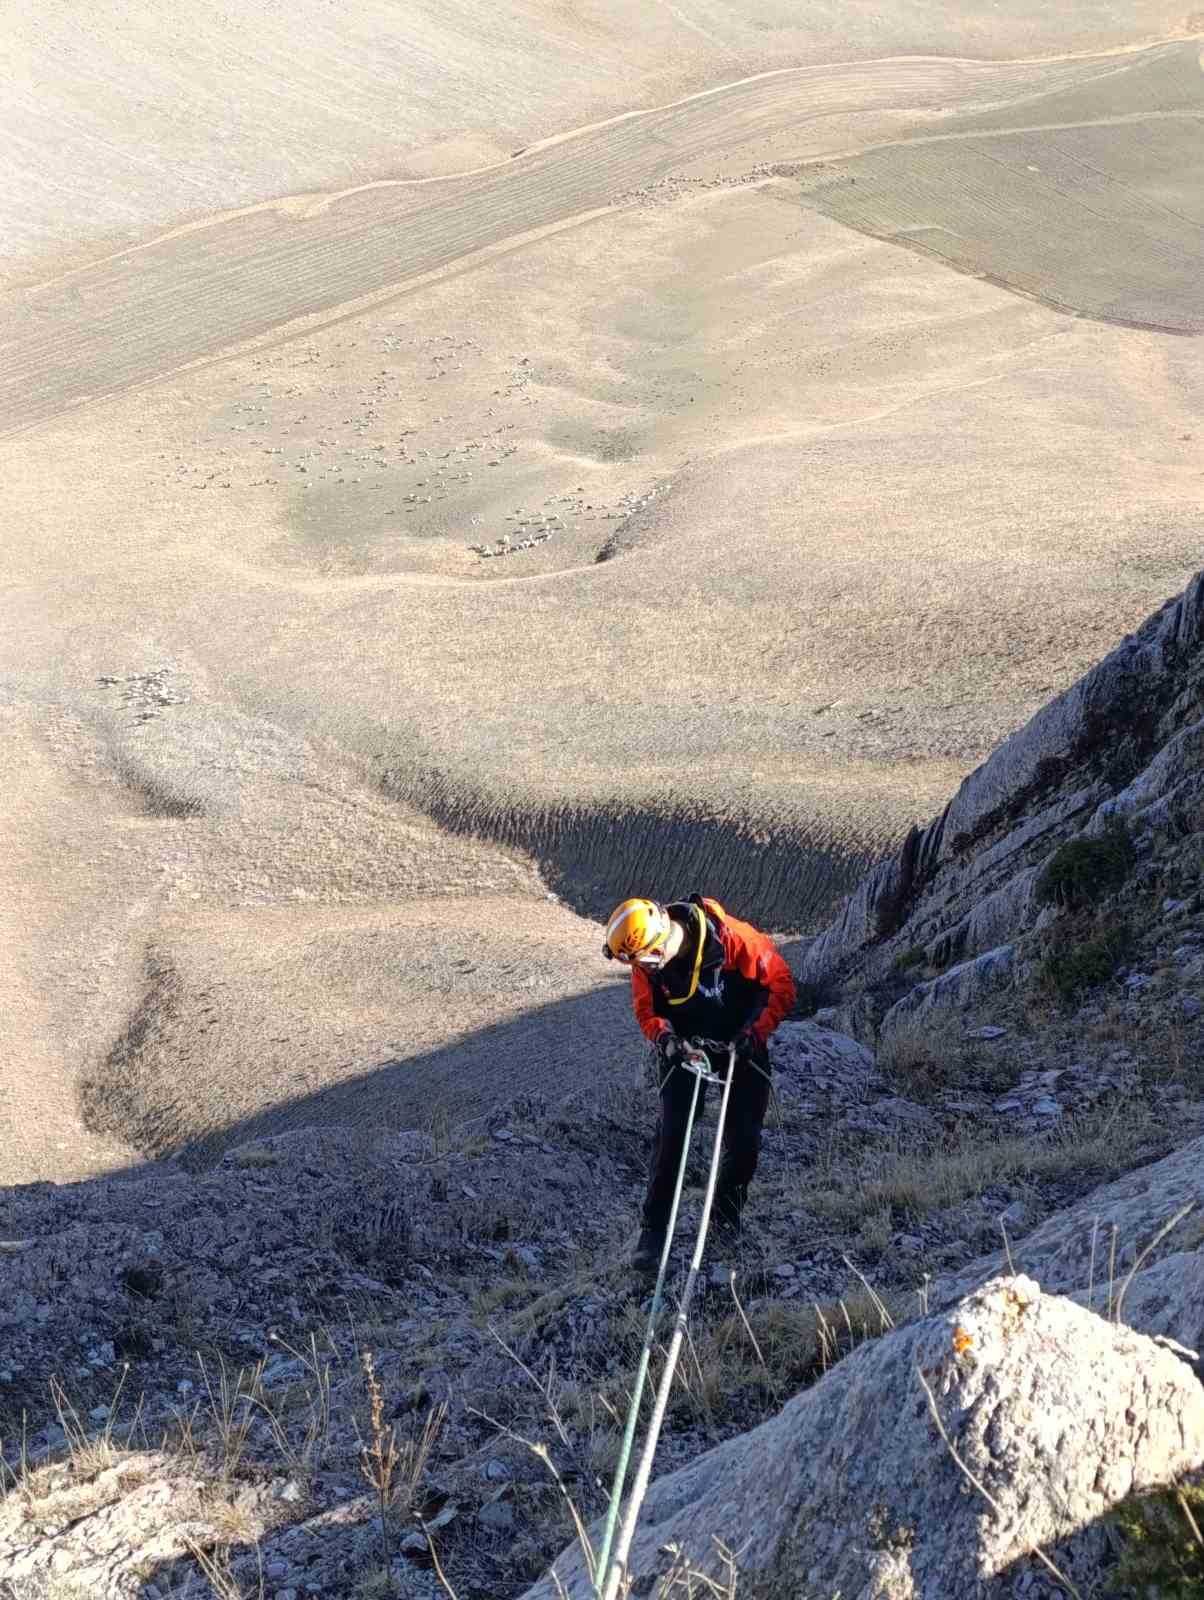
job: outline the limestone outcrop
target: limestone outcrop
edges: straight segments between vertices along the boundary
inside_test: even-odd
[[[933,1304],[951,1304],[984,1279],[1006,1269],[1007,1262],[1038,1279],[1049,1292],[1073,1295],[1105,1315],[1116,1316],[1143,1334],[1169,1336],[1191,1349],[1204,1352],[1204,1139],[1196,1139],[1159,1161],[1101,1187],[1076,1204],[1054,1214],[1026,1236],[973,1263],[933,1287]]]
[[[1202,642],[1204,638],[1204,574],[1199,574],[1183,593],[1166,605],[1065,692],[1046,705],[966,778],[944,811],[924,828],[913,830],[898,850],[867,875],[835,921],[798,957],[802,979],[821,988],[855,974],[872,981],[887,975],[903,950],[922,947],[933,964],[945,968],[1006,946],[1032,920],[1034,878],[1054,848],[1076,832],[1101,830],[1115,813],[1132,824],[1163,825],[1198,803],[1204,783],[1199,764],[1204,725]]]
[[[739,1552],[741,1598],[847,1595],[863,1600],[984,1600],[1009,1593],[1038,1549],[1053,1552],[1069,1571],[1089,1575],[1102,1538],[1098,1523],[1120,1500],[1160,1485],[1204,1461],[1204,1389],[1177,1355],[1019,1277],[993,1279],[948,1311],[862,1346],[768,1422],[653,1484],[628,1565],[635,1594],[659,1593],[674,1564],[719,1578],[724,1568],[719,1542]],[[529,1590],[524,1600],[590,1600],[594,1592],[580,1549],[573,1548],[555,1565],[559,1584],[549,1576]]]

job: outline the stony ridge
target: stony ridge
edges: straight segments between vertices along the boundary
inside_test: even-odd
[[[1002,948],[1029,917],[1034,866],[1068,836],[1116,809],[1129,812],[1158,803],[1165,811],[1197,797],[1201,780],[1193,759],[1201,737],[1201,643],[1204,638],[1204,574],[1199,574],[1182,594],[1169,602],[1063,694],[1052,700],[967,777],[939,816],[907,836],[900,848],[865,877],[837,919],[816,938],[800,958],[801,976],[820,988],[848,978],[881,979],[908,944],[920,944],[944,966]]]

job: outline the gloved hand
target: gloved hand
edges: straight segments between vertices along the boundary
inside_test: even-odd
[[[745,1027],[738,1033],[733,1041],[737,1059],[755,1059],[760,1049],[760,1042],[751,1027]]]
[[[685,1042],[668,1028],[659,1035],[656,1041],[656,1050],[665,1070],[675,1066],[684,1059],[686,1052]]]

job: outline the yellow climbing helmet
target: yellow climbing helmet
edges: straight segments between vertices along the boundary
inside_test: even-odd
[[[658,953],[662,951],[671,931],[671,921],[665,908],[653,901],[642,898],[629,898],[621,903],[608,918],[603,953],[609,959],[617,959],[627,963],[654,964]]]

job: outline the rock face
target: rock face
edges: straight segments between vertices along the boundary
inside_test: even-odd
[[[871,1051],[851,1037],[813,1022],[786,1022],[776,1031],[772,1044],[772,1055],[775,1071],[813,1096],[828,1095],[838,1105],[860,1104],[876,1092],[883,1092],[883,1081]]]
[[[1078,1573],[1089,1572],[1100,1519],[1114,1504],[1204,1462],[1204,1391],[1183,1361],[1154,1342],[1041,1290],[1027,1277],[996,1278],[946,1312],[862,1346],[770,1421],[652,1485],[629,1562],[634,1594],[651,1594],[677,1558],[712,1576],[722,1571],[715,1540],[740,1551],[740,1596],[755,1600],[792,1595],[857,1596],[859,1600],[984,1600],[1010,1593],[1036,1548],[1051,1550]],[[560,1588],[549,1576],[529,1590],[524,1600],[590,1600],[594,1592],[580,1552],[573,1548],[556,1565]],[[929,1387],[951,1446],[990,1498],[971,1489],[935,1424],[920,1376]]]
[[[1015,963],[1015,948],[1009,944],[986,952],[972,959],[959,964],[937,978],[917,985],[888,1011],[883,1020],[882,1028],[888,1028],[906,1016],[919,1016],[948,1007],[965,1007],[993,990],[1005,987],[1012,977]]]
[[[1099,830],[1115,810],[1132,823],[1144,815],[1149,825],[1164,825],[1186,807],[1198,804],[1204,781],[1199,762],[1204,736],[1201,646],[1204,635],[1204,573],[1064,693],[1050,702],[966,778],[945,810],[869,874],[850,898],[840,917],[811,944],[798,962],[801,978],[820,987],[855,973],[880,979],[903,949],[919,945],[941,967],[1003,949],[1031,917],[1034,873],[1051,850],[1076,831]]]
[[[1169,1336],[1192,1349],[1204,1351],[1204,1139],[1198,1139],[1163,1159],[1096,1190],[1078,1204],[1059,1212],[1009,1248],[1012,1264],[1037,1278],[1049,1291],[1075,1295],[1104,1314],[1117,1315],[1143,1333]],[[1003,1270],[1008,1256],[1002,1250],[975,1262],[934,1286],[933,1304],[951,1304],[992,1273]],[[1125,1288],[1135,1266],[1140,1268]]]
[[[1160,1339],[1171,1340],[1192,1366],[1199,1379],[1204,1383],[1204,1256],[1196,1251],[1177,1253],[1121,1282],[1117,1287],[1116,1315],[1128,1325]],[[1099,1302],[1099,1291],[1081,1291],[1073,1297],[1081,1303]]]
[[[99,1473],[84,1492],[71,1481],[46,1495],[39,1507],[39,1523],[63,1534],[56,1546],[31,1537],[30,1527],[15,1503],[0,1510],[0,1572],[7,1581],[30,1584],[29,1594],[43,1592],[31,1586],[48,1575],[69,1573],[78,1593],[133,1595],[141,1590],[126,1569],[133,1549],[149,1571],[162,1561],[185,1554],[187,1533],[200,1534],[207,1485],[203,1473],[182,1474],[178,1463],[161,1454],[149,1453],[123,1460]]]

